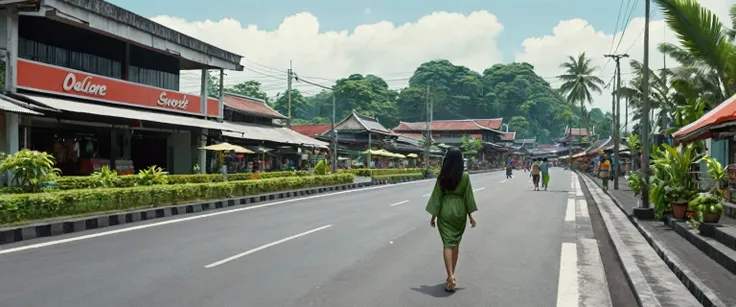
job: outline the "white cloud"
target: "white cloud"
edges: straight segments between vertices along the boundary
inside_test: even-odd
[[[454,13],[436,12],[419,19],[415,22],[398,25],[386,21],[358,26],[351,31],[321,32],[318,19],[310,13],[301,13],[285,18],[281,25],[273,31],[260,30],[256,25],[244,26],[231,18],[218,21],[190,22],[176,17],[158,16],[151,19],[157,22],[230,51],[243,55],[246,59],[243,64],[250,69],[257,71],[229,72],[225,84],[253,78],[263,82],[271,95],[283,90],[286,84],[285,72],[281,73],[253,63],[257,63],[284,71],[288,68],[289,60],[293,60],[294,71],[306,80],[310,76],[332,79],[345,77],[354,73],[371,73],[384,76],[392,86],[403,86],[419,64],[430,60],[442,58],[477,70],[481,70],[501,61],[502,55],[497,46],[496,39],[503,29],[495,16],[487,11],[480,11],[465,15]],[[197,77],[192,73],[182,76],[182,91],[197,91]],[[298,87],[316,93],[317,88],[299,85]],[[330,85],[330,81],[310,78],[314,81]],[[262,74],[282,76],[283,80],[267,77]]]
[[[579,53],[584,52],[593,60],[593,64],[603,69],[599,72],[605,83],[612,79],[615,69],[615,63],[602,56],[611,52],[612,33],[605,33],[596,29],[586,21],[581,19],[571,19],[562,21],[553,29],[551,34],[545,36],[529,38],[522,42],[523,51],[516,54],[515,60],[528,62],[535,66],[537,74],[547,77],[559,75],[562,71],[559,67],[560,63],[566,60],[568,56],[576,57]],[[668,28],[663,19],[651,19],[650,24],[650,68],[659,69],[665,65],[664,57],[656,48],[663,42],[678,43],[674,32]],[[645,21],[643,17],[633,19],[627,26],[617,53],[628,53],[630,58],[642,62],[643,58],[644,39],[643,32]],[[726,18],[730,7],[735,4],[736,0],[700,0],[701,4],[705,6],[722,18]],[[604,90],[603,94],[597,96],[593,103],[593,107],[598,107],[605,111],[611,111],[611,98],[610,90]],[[629,64],[630,60],[621,60],[622,82],[627,82],[631,77]],[[613,47],[614,51],[623,32],[617,32]],[[554,86],[559,86],[560,82],[551,77],[548,81]],[[672,60],[667,58],[666,64],[671,67],[678,64]],[[724,19],[724,24],[729,25],[729,20]],[[652,10],[658,9],[653,3]]]
[[[318,18],[307,12],[286,17],[277,29],[270,31],[259,29],[257,25],[244,25],[233,19],[197,21],[193,22],[170,16],[156,16],[153,20],[187,34],[244,56],[246,72],[228,72],[226,84],[255,79],[262,82],[271,96],[283,90],[286,85],[286,70],[291,59],[295,72],[303,78],[329,85],[336,79],[355,73],[376,74],[385,78],[393,88],[403,87],[417,66],[425,61],[443,58],[480,72],[503,59],[496,41],[504,27],[491,12],[481,11],[467,14],[436,12],[422,17],[415,22],[398,25],[386,21],[361,25],[349,30],[321,32]],[[519,52],[515,54],[515,60],[528,62],[534,65],[538,75],[546,77],[553,86],[560,84],[552,77],[562,73],[558,65],[569,57],[584,51],[593,59],[595,64],[605,68],[600,74],[606,83],[613,76],[614,66],[612,62],[607,64],[603,54],[609,52],[613,34],[602,32],[583,19],[562,20],[548,35],[529,38],[523,41]],[[633,59],[642,60],[644,18],[634,18],[628,26],[617,52],[627,52]],[[662,41],[675,42],[676,38],[661,19],[654,19],[650,25],[650,62],[652,68],[662,68],[664,57],[655,49]],[[736,0],[699,0],[722,18],[728,18],[728,10]],[[199,80],[195,73],[189,73],[182,76],[182,91],[198,91]],[[595,98],[594,106],[610,111],[611,97],[608,92]],[[319,88],[297,83],[296,87],[310,94],[318,92]],[[624,81],[630,76],[628,61],[621,61]],[[617,32],[614,50],[622,34]],[[668,65],[675,65],[674,61],[668,61]],[[520,46],[510,46],[514,50]],[[658,10],[655,4],[652,10]]]

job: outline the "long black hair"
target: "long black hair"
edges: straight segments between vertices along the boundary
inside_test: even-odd
[[[462,178],[464,170],[464,162],[462,152],[458,148],[454,148],[449,149],[444,158],[442,168],[438,178],[440,187],[441,188],[446,191],[451,191],[457,188]]]

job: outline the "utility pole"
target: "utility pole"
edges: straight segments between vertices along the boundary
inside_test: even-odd
[[[431,111],[429,95],[430,93],[430,87],[431,86],[427,85],[425,101],[426,113],[426,120],[425,143],[425,170],[427,175],[430,167],[429,162],[430,149],[432,141],[431,130]]]
[[[336,94],[333,89],[332,102],[332,126],[331,124],[333,135],[333,139],[332,162],[332,173],[337,173],[337,166],[338,134],[337,130],[335,129],[336,119]]]
[[[642,164],[641,175],[643,182],[641,189],[641,206],[634,209],[634,216],[639,219],[654,219],[654,210],[650,206],[649,200],[650,166],[650,144],[649,135],[650,127],[649,114],[650,110],[649,93],[649,41],[650,35],[649,31],[650,15],[650,10],[651,0],[645,0],[645,26],[644,33],[643,80],[642,93],[643,99],[642,114],[646,114],[642,119],[641,139],[642,141]]]
[[[615,190],[619,189],[619,182],[620,154],[619,150],[620,142],[620,115],[621,81],[620,60],[623,58],[629,58],[628,54],[608,54],[610,55],[603,55],[614,59],[616,63],[616,75],[614,76],[615,80],[613,93],[614,97],[613,113],[614,117],[613,134],[614,145],[613,166],[613,182]]]
[[[287,96],[288,104],[288,112],[287,127],[291,128],[292,118],[292,83],[293,73],[292,66],[292,62],[290,59],[290,64],[289,68],[287,72],[287,92],[288,98]]]

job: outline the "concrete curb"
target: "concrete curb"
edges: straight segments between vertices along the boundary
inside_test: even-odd
[[[605,228],[614,247],[617,256],[621,262],[623,272],[634,295],[639,306],[654,307],[659,307],[661,306],[655,296],[649,284],[646,280],[629,249],[623,241],[607,211],[599,207],[599,211],[603,220]],[[585,190],[590,194],[588,184],[584,178],[586,175],[576,171]],[[601,205],[596,203],[596,207]],[[596,200],[591,197],[594,202]]]
[[[621,203],[614,195],[605,192],[622,212],[624,213],[649,244],[690,292],[704,307],[728,306],[717,297],[714,291],[701,282],[699,278],[682,264],[676,256],[670,251],[658,240],[653,237],[649,231],[642,227],[631,213],[626,212]],[[577,173],[586,176],[590,179],[590,175]],[[638,297],[637,289],[634,287],[635,292]]]
[[[397,180],[377,180],[331,186],[317,187],[291,191],[284,191],[258,195],[245,196],[228,199],[212,200],[195,203],[157,207],[132,211],[73,219],[36,223],[14,227],[0,228],[0,245],[30,240],[38,238],[49,237],[125,224],[133,223],[155,219],[188,214],[240,205],[251,206],[263,202],[284,199],[363,188],[371,186],[383,185],[415,181],[434,180],[432,179],[415,179],[404,178]],[[498,170],[473,172],[472,174],[490,173]]]

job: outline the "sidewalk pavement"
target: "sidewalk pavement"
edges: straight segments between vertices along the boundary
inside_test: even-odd
[[[621,210],[625,212],[657,253],[690,291],[705,306],[736,306],[736,276],[730,272],[675,231],[669,226],[660,221],[652,220],[638,220],[633,217],[633,208],[639,205],[639,197],[635,197],[625,178],[621,176],[618,190],[613,189],[613,183],[609,181],[608,197],[603,196],[613,201]],[[592,190],[597,190],[602,193],[600,180],[587,176],[588,182],[595,182],[595,186],[587,186]],[[736,225],[736,221],[729,217],[723,216],[720,224],[732,224]],[[656,292],[656,288],[651,289]]]

